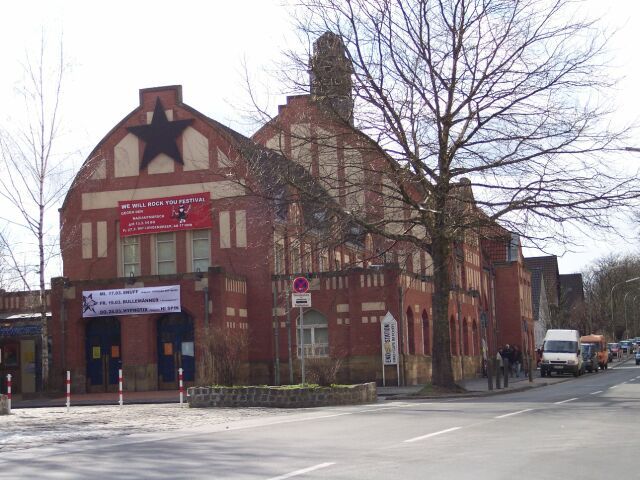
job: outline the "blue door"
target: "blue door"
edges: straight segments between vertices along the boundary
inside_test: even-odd
[[[195,354],[193,320],[189,315],[182,313],[163,315],[158,321],[158,363],[159,389],[173,389],[178,387],[178,369],[182,367],[184,382],[193,382],[195,374]]]
[[[118,370],[122,367],[121,356],[120,321],[114,317],[102,317],[89,320],[86,327],[86,342],[87,384],[87,392],[110,392],[117,391],[118,381]]]

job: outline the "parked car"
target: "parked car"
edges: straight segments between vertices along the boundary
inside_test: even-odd
[[[580,348],[580,336],[577,330],[554,329],[550,329],[546,332],[543,344],[542,360],[540,367],[541,377],[550,376],[554,373],[568,373],[573,374],[576,378],[584,373],[584,366]]]
[[[631,342],[625,341],[621,341],[619,344],[622,352],[623,354],[627,354],[631,353],[632,345],[631,347]]]
[[[610,351],[613,358],[618,359],[621,357],[621,353],[620,345],[617,343],[609,343],[608,346],[609,351]]]
[[[596,349],[594,344],[586,343],[581,343],[580,347],[583,360],[584,369],[590,373],[594,372],[598,373],[599,365],[598,358]]]
[[[605,336],[600,334],[591,334],[589,335],[581,336],[580,339],[581,344],[590,344],[597,360],[597,366],[602,370],[608,369],[608,365],[610,358],[606,343]],[[587,370],[592,371],[587,367],[586,365]]]
[[[635,354],[635,361],[636,365],[639,365],[640,363],[640,350],[637,350]]]

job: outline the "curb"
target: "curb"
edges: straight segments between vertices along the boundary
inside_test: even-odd
[[[524,385],[525,386],[503,388],[490,391],[470,391],[466,393],[435,395],[402,395],[404,394],[385,396],[378,396],[385,400],[404,400],[429,399],[433,400],[438,399],[475,398],[479,398],[505,394],[510,393],[516,393],[565,382],[573,379],[573,377],[563,378],[555,382],[543,382]]]

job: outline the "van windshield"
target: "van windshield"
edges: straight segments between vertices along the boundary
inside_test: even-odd
[[[577,352],[578,348],[578,344],[574,341],[558,340],[549,340],[544,343],[544,352],[564,353],[573,353]]]

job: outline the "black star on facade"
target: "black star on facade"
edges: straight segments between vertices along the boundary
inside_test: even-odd
[[[151,123],[147,125],[129,127],[126,129],[135,135],[145,142],[145,147],[141,164],[140,170],[146,168],[149,163],[160,154],[164,153],[180,164],[184,164],[175,139],[181,134],[183,130],[193,122],[193,119],[180,120],[174,121],[168,121],[163,107],[159,98],[157,98]]]

